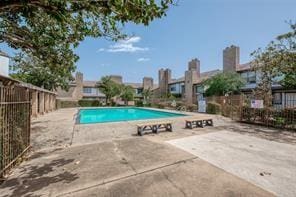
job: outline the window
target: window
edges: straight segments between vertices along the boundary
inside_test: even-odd
[[[248,73],[248,83],[256,83],[256,73],[253,71],[249,72]]]
[[[241,77],[247,81],[248,75],[248,73],[247,72],[243,72],[242,74],[241,72]]]
[[[176,91],[176,87],[175,86],[171,86],[170,89],[171,93],[172,92]]]
[[[205,93],[204,88],[203,86],[196,86],[196,92],[199,93]]]
[[[284,79],[284,75],[280,75],[282,76],[277,76],[272,79],[273,81],[273,85],[279,85],[280,84],[280,80],[281,81]]]
[[[181,85],[181,93],[184,94],[185,92],[185,85]]]
[[[249,84],[256,83],[256,73],[253,71],[247,71],[249,72],[245,72],[241,73],[241,77]]]
[[[83,88],[83,93],[89,94],[92,93],[92,88],[86,87]]]
[[[137,90],[136,88],[136,94],[140,94],[144,91],[143,90],[142,88],[138,88]]]
[[[273,96],[273,104],[276,104],[281,105],[282,103],[282,94],[280,93],[274,93]]]

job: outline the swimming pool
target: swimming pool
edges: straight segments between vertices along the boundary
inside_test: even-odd
[[[155,110],[146,109],[133,107],[123,107],[121,108],[112,107],[108,108],[104,108],[86,109],[80,109],[78,118],[78,122],[81,124],[94,123],[115,122],[125,121],[136,120],[151,119],[166,118],[175,117],[186,116],[183,114],[166,112]]]

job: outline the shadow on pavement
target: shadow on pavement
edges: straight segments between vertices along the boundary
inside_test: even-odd
[[[6,188],[11,191],[11,195],[5,195],[5,197],[12,196],[23,196],[32,197],[41,196],[33,193],[53,183],[61,182],[65,183],[69,183],[79,178],[77,175],[70,172],[65,171],[57,175],[51,176],[47,175],[55,170],[55,168],[63,166],[73,162],[75,159],[57,159],[59,160],[54,160],[49,163],[44,164],[41,166],[30,166],[29,168],[23,169],[21,173],[25,173],[26,175],[20,178],[13,178],[6,181],[2,186]]]

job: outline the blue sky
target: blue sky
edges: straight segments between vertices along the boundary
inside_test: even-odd
[[[241,63],[245,63],[251,60],[250,53],[259,47],[263,47],[278,35],[289,31],[289,27],[286,21],[291,20],[296,20],[296,0],[179,0],[179,6],[172,6],[165,17],[152,22],[148,27],[131,24],[125,25],[124,32],[135,36],[129,40],[116,43],[103,39],[86,38],[75,51],[81,57],[77,64],[77,70],[83,72],[85,80],[96,80],[105,75],[114,74],[118,74],[123,76],[125,82],[141,82],[144,76],[152,76],[156,82],[159,68],[168,68],[172,69],[173,77],[179,77],[183,75],[189,60],[196,57],[201,61],[201,70],[206,71],[219,68],[222,69],[222,50],[226,47],[232,44],[240,46],[241,54]],[[13,51],[0,44],[0,49],[7,51],[11,56]]]

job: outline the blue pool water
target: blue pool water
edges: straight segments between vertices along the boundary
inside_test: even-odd
[[[154,110],[145,109],[132,107],[130,108],[131,107],[127,108],[107,108],[85,109],[81,109],[79,112],[79,123],[82,124],[93,123],[114,122],[125,121],[136,120],[151,119],[166,118],[171,117],[186,116],[182,114],[165,112]]]

